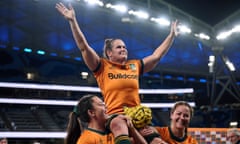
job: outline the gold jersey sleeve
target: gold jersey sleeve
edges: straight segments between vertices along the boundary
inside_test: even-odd
[[[170,132],[168,127],[156,127],[156,128],[159,133],[161,138],[166,142],[170,144],[198,144],[197,140],[191,136],[189,135],[185,135],[187,136],[181,139],[173,138],[175,137],[171,136]]]
[[[112,133],[108,133],[100,132],[95,130],[89,129],[85,129],[87,130],[84,130],[82,134],[79,139],[78,138],[77,144],[114,144],[114,137]]]
[[[141,60],[130,60],[124,65],[113,63],[104,58],[100,60],[102,61],[101,62],[98,70],[94,72],[94,75],[97,81],[98,85],[101,90],[102,94],[104,98],[104,101],[107,107],[107,113],[110,114],[114,114],[118,113],[119,114],[124,112],[123,109],[124,106],[130,107],[134,107],[135,106],[140,105],[139,90],[139,76],[141,73],[142,65]]]

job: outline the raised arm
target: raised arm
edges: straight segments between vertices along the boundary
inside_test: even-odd
[[[179,22],[175,21],[171,24],[171,29],[169,34],[160,46],[156,48],[154,52],[150,55],[146,57],[143,59],[144,65],[144,73],[147,72],[151,71],[152,69],[156,67],[156,66],[160,60],[167,52],[171,46],[176,35],[177,37],[178,33],[177,28],[177,23]]]
[[[70,4],[68,8],[62,3],[57,3],[56,6],[56,8],[69,22],[74,39],[77,45],[80,50],[85,63],[87,66],[91,71],[95,70],[100,61],[100,58],[94,50],[94,49],[90,47],[82,31],[81,30],[77,21],[74,9]]]

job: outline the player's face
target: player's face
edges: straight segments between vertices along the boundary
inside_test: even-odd
[[[0,144],[8,144],[7,139],[2,139],[1,141],[0,139]]]
[[[105,122],[108,117],[108,115],[106,113],[106,107],[103,101],[98,97],[95,97],[91,100],[93,100],[93,110],[95,114],[95,118],[100,121],[104,121]]]
[[[113,41],[112,44],[112,49],[113,50],[109,51],[109,57],[112,61],[116,62],[121,61],[123,61],[127,60],[128,54],[128,52],[124,42],[122,40],[118,39],[117,39]]]
[[[233,144],[237,143],[238,140],[240,140],[239,136],[235,135],[237,134],[232,133],[228,133],[227,136],[227,140],[231,142]]]
[[[180,129],[185,129],[187,126],[188,128],[188,126],[190,122],[191,115],[189,107],[188,107],[184,105],[179,105],[179,107],[178,105],[173,113],[171,113],[171,121],[173,128]]]

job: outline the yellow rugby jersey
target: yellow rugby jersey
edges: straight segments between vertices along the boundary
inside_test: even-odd
[[[114,144],[114,137],[112,133],[109,133],[96,130],[88,128],[86,128],[81,135],[77,142],[77,144]]]
[[[139,90],[139,76],[141,72],[142,74],[143,64],[141,60],[130,60],[124,65],[113,63],[106,59],[102,58],[99,67],[94,71],[94,75],[98,83],[98,85],[101,90],[103,97],[104,97],[104,101],[107,107],[107,114],[123,113],[123,107],[126,106],[131,107],[135,106],[140,105]]]
[[[197,140],[191,136],[187,135],[184,135],[186,136],[182,138],[178,138],[174,136],[171,132],[170,128],[168,127],[155,127],[160,135],[161,138],[166,142],[170,144],[198,144]]]

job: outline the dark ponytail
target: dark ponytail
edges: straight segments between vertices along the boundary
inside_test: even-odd
[[[73,113],[72,111],[69,115],[69,121],[67,127],[67,135],[65,139],[64,144],[76,144],[84,129],[84,123],[88,123],[90,120],[90,118],[88,114],[88,110],[90,110],[93,108],[92,103],[92,98],[96,96],[94,95],[86,95],[82,97],[81,97],[78,103],[74,108]]]
[[[83,130],[79,120],[78,119],[77,115],[73,112],[72,111],[69,115],[69,121],[67,127],[67,135],[65,139],[65,142],[63,143],[68,144],[73,144],[77,143],[77,141],[81,134]]]

